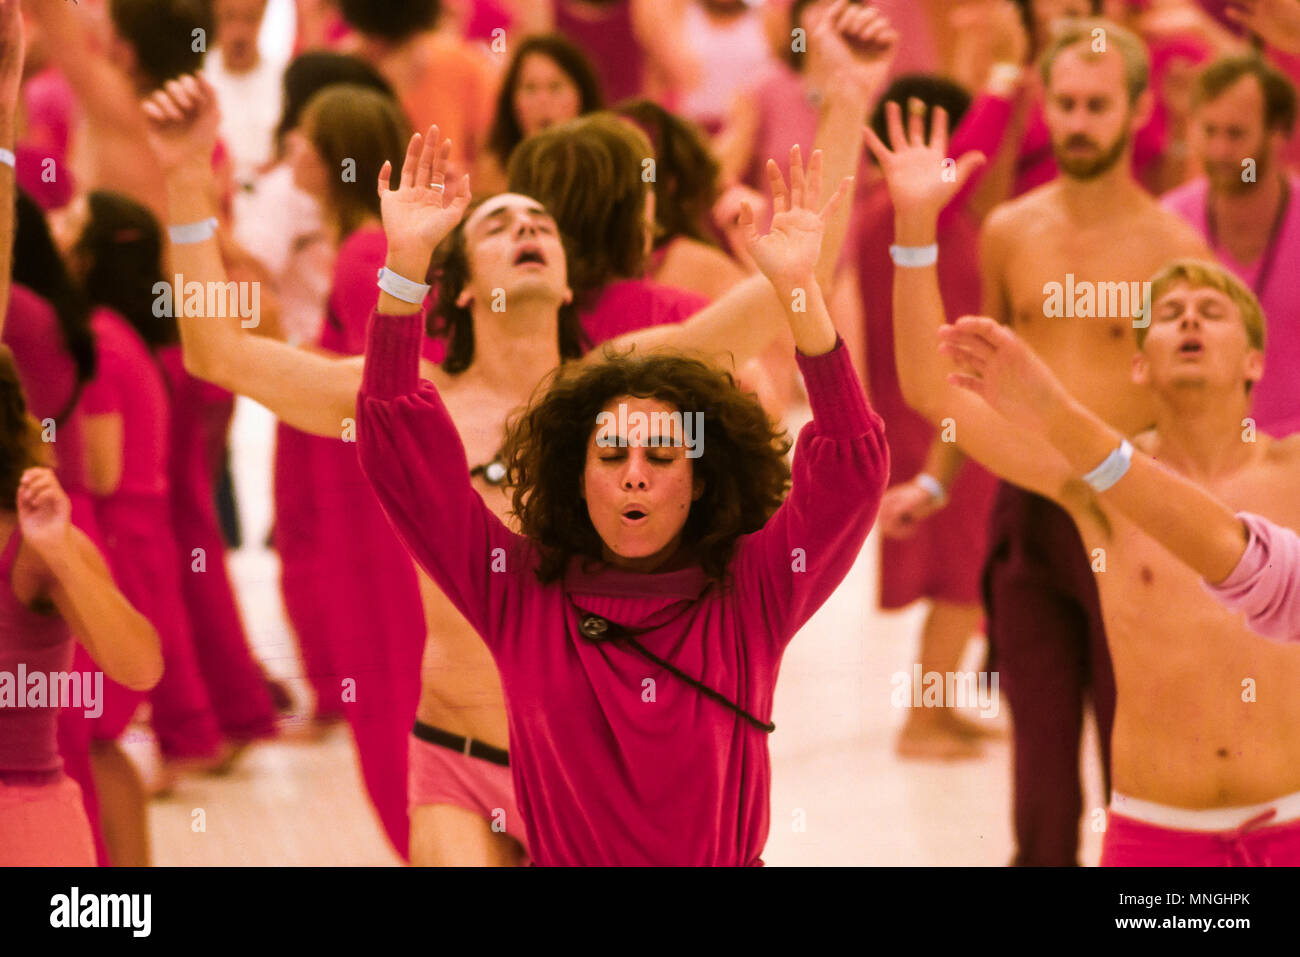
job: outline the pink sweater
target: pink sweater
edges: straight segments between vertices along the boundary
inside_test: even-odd
[[[1300,642],[1300,537],[1293,530],[1278,525],[1254,513],[1240,512],[1236,514],[1250,529],[1250,540],[1246,550],[1234,571],[1219,585],[1203,584],[1212,596],[1229,609],[1244,612],[1251,628],[1263,636],[1280,641]]]
[[[576,558],[560,582],[538,583],[536,547],[498,521],[473,488],[459,435],[434,386],[418,379],[421,319],[375,315],[371,321],[358,409],[361,465],[404,544],[488,645],[499,669],[507,702],[513,780],[534,861],[542,865],[757,865],[769,831],[770,773],[767,737],[751,724],[624,646],[592,645],[577,632],[581,616],[589,611],[631,628],[655,627],[639,639],[648,649],[764,720],[771,712],[774,687],[784,647],[842,581],[860,552],[878,509],[890,466],[882,420],[869,408],[842,341],[824,357],[798,357],[815,417],[800,433],[789,497],[763,529],[740,539],[730,566],[736,587],[724,594],[697,567],[661,574],[636,574],[603,566],[587,571]]]

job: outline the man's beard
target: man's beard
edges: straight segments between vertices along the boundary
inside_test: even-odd
[[[1053,150],[1059,170],[1067,177],[1078,180],[1089,180],[1097,178],[1112,169],[1124,155],[1130,141],[1130,132],[1124,131],[1109,149],[1089,157],[1079,157],[1067,152],[1066,148],[1076,140],[1069,140],[1064,144],[1053,143]]]
[[[1259,184],[1267,180],[1271,171],[1263,149],[1248,155],[1256,158],[1252,181],[1243,180],[1244,167],[1240,165],[1234,167],[1226,165],[1222,168],[1206,166],[1206,173],[1212,192],[1221,195],[1240,196],[1249,192]]]

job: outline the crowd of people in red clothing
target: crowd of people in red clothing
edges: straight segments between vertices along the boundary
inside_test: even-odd
[[[928,605],[915,661],[921,674],[953,675],[980,633],[1012,714],[1015,864],[1077,864],[1083,716],[1094,711],[1109,806],[1103,864],[1300,863],[1300,703],[1272,691],[1300,680],[1300,510],[1286,493],[1300,475],[1300,273],[1299,0],[412,0],[396,5],[353,0],[0,0],[0,864],[148,865],[150,792],[122,740],[134,723],[150,725],[166,774],[224,774],[258,743],[348,727],[368,798],[394,850],[411,864],[759,864],[768,833],[773,692],[785,647],[843,580],[878,526],[881,610]],[[306,717],[255,656],[225,559],[239,545],[226,450],[237,395],[275,413],[274,529],[283,602],[313,699]],[[1001,732],[943,702],[908,710],[895,744],[902,760],[968,760]],[[673,415],[699,417],[700,449],[667,440]],[[596,430],[630,418],[662,425],[647,438]],[[38,702],[17,674],[49,676]]]

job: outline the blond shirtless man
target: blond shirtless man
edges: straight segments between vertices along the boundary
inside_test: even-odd
[[[1300,816],[1300,700],[1290,693],[1300,679],[1300,648],[1266,643],[1208,594],[1199,576],[1167,550],[1198,517],[1163,508],[1141,528],[1124,505],[1123,455],[1107,456],[1124,435],[1133,435],[1133,446],[1204,486],[1231,507],[1257,512],[1285,527],[1300,524],[1300,506],[1293,493],[1300,467],[1300,441],[1277,442],[1242,429],[1249,412],[1248,385],[1263,375],[1263,318],[1251,292],[1215,265],[1177,263],[1153,279],[1150,323],[1129,334],[1123,365],[1132,390],[1147,399],[1152,421],[1127,429],[1110,425],[1078,394],[1065,404],[1068,411],[1083,410],[1099,425],[1083,441],[1061,440],[1068,456],[1048,442],[1064,429],[1055,419],[1035,426],[1029,414],[1003,415],[1036,381],[1028,370],[1014,387],[1008,373],[979,379],[991,353],[1010,340],[1030,344],[1029,336],[1007,334],[986,347],[970,341],[969,322],[944,335],[945,351],[962,359],[963,374],[955,374],[936,348],[945,317],[934,266],[901,265],[894,279],[896,356],[904,396],[932,421],[952,417],[962,449],[990,470],[1061,507],[1079,530],[1078,555],[1096,578],[1113,658],[1118,696],[1113,739],[1113,792],[1103,862],[1134,864],[1296,862],[1296,829],[1276,826]],[[906,134],[896,107],[890,120],[893,149],[871,142],[889,182],[896,209],[897,262],[926,262],[907,249],[932,244],[938,213],[958,186],[934,174],[945,156],[946,121],[937,122],[929,145],[915,122]],[[963,180],[979,159],[970,155],[958,161],[956,180]],[[1013,370],[1028,369],[1028,347]],[[1222,561],[1209,573],[1227,575]],[[1071,387],[1055,377],[1065,395]]]
[[[980,238],[985,313],[1013,328],[1046,361],[1067,389],[1102,419],[1129,435],[1154,422],[1153,398],[1127,376],[1134,322],[1141,322],[1143,283],[1172,257],[1210,257],[1200,237],[1143,190],[1131,173],[1132,140],[1153,109],[1145,50],[1137,37],[1106,20],[1067,20],[1039,61],[1045,90],[1044,112],[1060,174],[1055,180],[991,211]],[[1005,480],[994,504],[984,576],[984,596],[991,653],[1014,718],[1016,864],[1067,865],[1077,863],[1078,823],[1082,808],[1079,755],[1086,691],[1091,690],[1104,768],[1108,770],[1114,684],[1093,574],[1070,515],[1036,491]],[[940,481],[955,474],[959,454],[951,445]],[[964,443],[957,424],[956,446]]]

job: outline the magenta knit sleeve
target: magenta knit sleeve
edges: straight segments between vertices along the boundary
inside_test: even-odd
[[[797,354],[814,417],[799,434],[793,460],[791,491],[783,504],[762,529],[742,540],[733,568],[739,594],[745,597],[750,634],[765,633],[777,654],[827,599],[853,566],[875,519],[889,475],[889,455],[883,420],[870,407],[841,338],[832,352],[814,358]]]
[[[358,454],[361,467],[401,542],[491,648],[497,647],[506,620],[517,613],[521,594],[527,590],[530,553],[525,539],[510,532],[482,500],[471,484],[468,462],[458,432],[434,385],[417,377],[424,322],[420,314],[396,317],[376,313],[370,321],[362,386],[358,398]]]
[[[1250,512],[1240,512],[1236,515],[1249,529],[1250,539],[1245,552],[1234,571],[1219,585],[1202,584],[1213,597],[1230,610],[1244,612],[1249,626],[1260,635],[1279,641],[1300,642],[1300,537],[1295,532]]]

